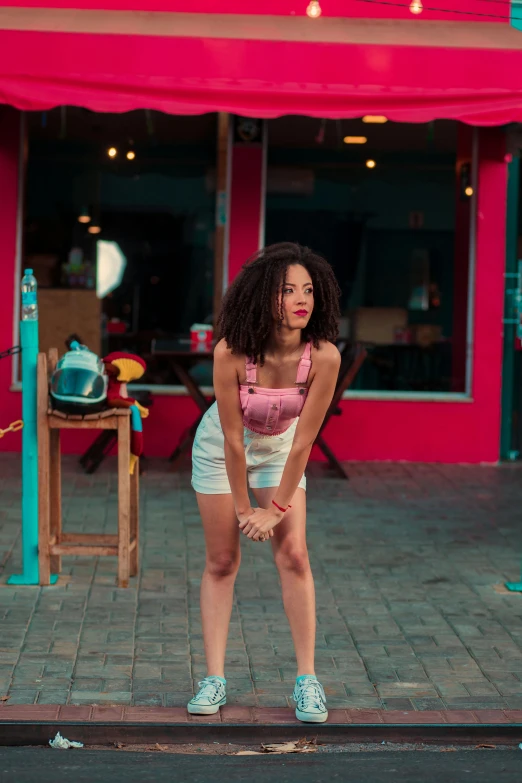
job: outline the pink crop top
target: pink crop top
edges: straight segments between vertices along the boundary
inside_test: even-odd
[[[286,431],[300,414],[307,396],[308,390],[303,384],[307,383],[309,373],[311,365],[311,343],[307,343],[298,365],[296,386],[291,388],[273,389],[257,387],[257,366],[252,359],[247,359],[246,366],[246,382],[239,387],[244,426],[256,433],[269,436],[279,435]]]

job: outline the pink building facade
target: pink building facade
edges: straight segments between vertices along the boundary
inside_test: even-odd
[[[457,204],[454,286],[468,291],[467,307],[455,307],[453,326],[454,351],[465,368],[464,391],[446,394],[394,394],[359,391],[349,392],[341,404],[343,416],[330,422],[324,436],[341,459],[479,463],[499,460],[501,412],[504,289],[508,163],[507,136],[502,124],[522,119],[521,47],[501,3],[482,3],[479,16],[473,0],[455,3],[453,12],[424,10],[421,18],[413,18],[408,8],[324,0],[321,20],[306,19],[304,4],[289,0],[264,3],[262,16],[245,14],[238,0],[226,0],[218,5],[207,0],[184,1],[159,0],[147,6],[147,20],[140,13],[143,2],[76,2],[73,11],[66,2],[19,4],[20,14],[0,8],[0,159],[0,268],[3,281],[0,312],[0,351],[18,342],[18,286],[23,262],[24,112],[64,105],[83,106],[99,112],[149,108],[181,115],[217,111],[264,118],[295,114],[330,118],[382,114],[401,123],[451,119],[461,121],[455,183],[464,163],[472,167],[473,195],[468,204]],[[227,194],[227,251],[223,287],[236,275],[243,261],[263,243],[266,158],[262,147],[230,146]],[[165,458],[197,410],[189,396],[154,393],[154,410],[146,425],[146,454]],[[0,427],[21,416],[21,395],[14,376],[11,358],[0,361]],[[21,447],[18,434],[0,440],[0,449],[15,451]],[[478,45],[483,24],[498,43],[485,48]],[[78,453],[87,444],[77,439],[65,441],[65,450]],[[166,33],[159,30],[168,18],[173,27]]]

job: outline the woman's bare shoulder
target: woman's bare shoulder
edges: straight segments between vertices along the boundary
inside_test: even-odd
[[[324,340],[319,342],[318,348],[312,348],[312,361],[317,363],[319,365],[335,368],[339,367],[341,359],[339,351],[335,345],[328,341]]]
[[[214,357],[215,361],[224,362],[231,366],[239,366],[244,364],[245,357],[237,354],[233,354],[231,349],[226,342],[225,339],[221,339],[216,345],[214,349]]]
[[[225,339],[220,339],[214,348],[214,359],[224,359],[231,358],[233,355],[231,350],[226,343]]]

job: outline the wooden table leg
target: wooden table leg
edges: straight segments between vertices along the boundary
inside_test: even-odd
[[[169,457],[169,461],[174,462],[191,444],[202,417],[211,405],[203,394],[198,386],[190,374],[183,365],[177,361],[173,361],[172,365],[178,377],[185,387],[194,401],[201,411],[201,415],[196,420],[181,436],[176,447]]]
[[[130,458],[130,416],[119,416],[118,421],[118,587],[128,587],[130,570],[130,493],[131,477],[129,472]]]
[[[140,461],[139,459],[134,468],[134,472],[130,479],[131,488],[130,493],[130,539],[135,542],[133,551],[131,552],[130,563],[130,576],[137,576],[139,568],[139,491]]]
[[[54,537],[57,544],[61,543],[62,523],[62,495],[61,464],[60,429],[52,429],[49,434],[50,438],[50,463],[52,467],[50,478],[50,529],[51,537]],[[50,562],[51,573],[58,574],[61,572],[61,555],[51,555]]]
[[[342,478],[349,480],[349,476],[338,459],[330,448],[326,443],[321,434],[316,439],[315,443],[321,450],[326,457],[331,468]]]
[[[88,453],[84,454],[80,461],[87,474],[93,474],[108,455],[117,442],[117,433],[113,430],[106,430],[99,435],[91,447]]]
[[[182,435],[175,449],[169,457],[169,461],[173,462],[189,447],[194,437],[202,418],[201,414],[195,421]]]
[[[201,391],[199,387],[185,367],[177,361],[173,361],[172,364],[174,370],[179,379],[187,389],[192,398],[203,414],[210,406],[206,398]]]

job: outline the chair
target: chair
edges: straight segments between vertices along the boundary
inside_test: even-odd
[[[51,573],[60,573],[62,555],[101,556],[118,556],[118,587],[128,587],[130,576],[137,575],[139,564],[139,465],[135,466],[134,475],[129,474],[130,448],[130,411],[126,409],[110,409],[97,414],[82,416],[67,415],[49,408],[49,377],[56,367],[58,356],[57,349],[50,349],[48,359],[45,353],[39,353],[37,364],[37,410],[39,481],[39,566],[40,584],[49,585]],[[62,533],[61,485],[61,463],[60,432],[65,429],[82,429],[112,431],[117,432],[118,450],[118,534],[114,535]]]
[[[344,393],[353,382],[367,355],[366,349],[360,344],[352,345],[348,343],[341,349],[341,362],[338,379],[332,400],[315,441],[315,443],[325,456],[331,468],[342,478],[349,479],[347,472],[323,438],[322,433],[332,416],[338,416],[342,414],[342,410],[339,405]]]

